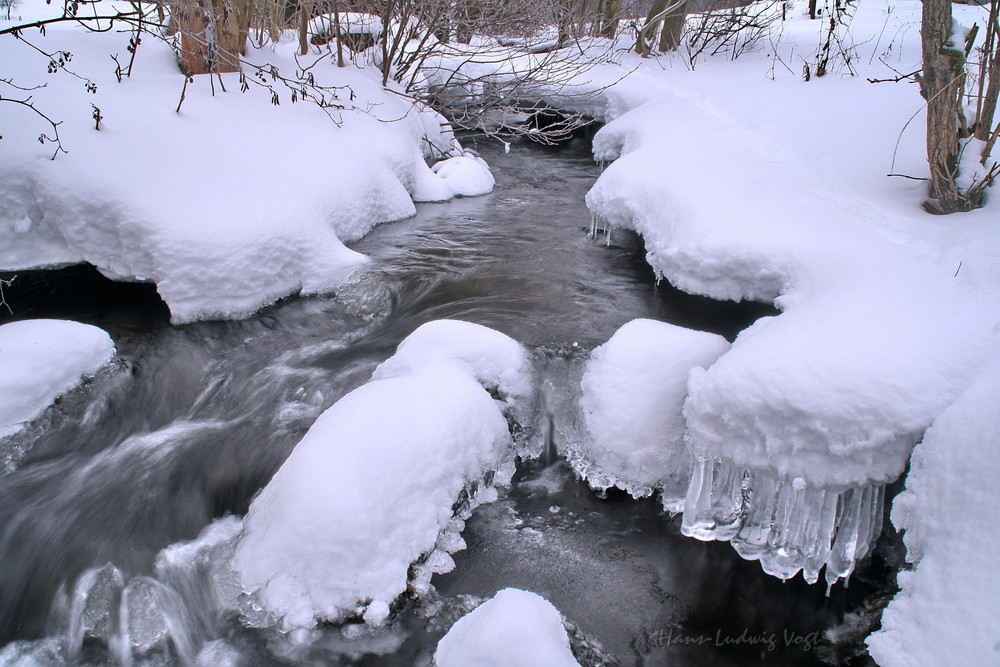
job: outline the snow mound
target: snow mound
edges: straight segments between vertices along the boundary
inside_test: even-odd
[[[691,474],[691,457],[684,444],[685,424],[681,410],[688,393],[688,378],[693,368],[707,368],[731,347],[722,337],[647,319],[639,319],[622,326],[608,342],[593,351],[581,384],[581,409],[590,438],[579,444],[579,451],[569,453],[575,469],[596,488],[619,487],[637,497],[650,495],[657,489],[662,490],[665,507],[674,512],[680,511]]]
[[[40,415],[55,399],[79,385],[85,377],[94,373],[111,360],[115,353],[114,343],[106,332],[96,327],[71,321],[39,319],[14,322],[0,326],[0,439],[21,430],[28,422]]]
[[[451,365],[472,376],[487,389],[511,400],[523,399],[531,392],[530,361],[524,348],[518,342],[506,335],[482,325],[456,320],[435,320],[422,325],[401,342],[395,354],[377,367],[373,374],[373,379],[384,379],[412,374],[423,369]]]
[[[476,196],[486,194],[492,191],[496,182],[485,160],[467,150],[463,155],[451,157],[436,163],[428,171],[418,168],[418,177],[412,200],[419,202],[428,202],[445,201],[458,196]]]
[[[402,343],[399,352],[376,372],[376,379],[345,396],[319,418],[251,506],[233,563],[246,591],[286,629],[310,629],[318,619],[338,622],[361,616],[370,626],[384,623],[394,602],[409,586],[418,594],[427,587],[432,573],[449,571],[454,565],[449,554],[465,547],[459,534],[472,507],[496,498],[495,484],[507,484],[513,472],[513,444],[502,410],[476,378],[493,377],[520,347],[510,338],[476,325],[448,322],[427,324]],[[460,349],[433,357],[434,339],[459,344]],[[520,387],[526,380],[504,376],[500,386]],[[461,332],[477,334],[462,348]],[[414,581],[407,575],[415,563]]]
[[[882,614],[882,629],[868,638],[869,653],[884,667],[913,667],[926,664],[987,665],[1000,663],[1000,632],[996,623],[996,602],[1000,597],[1000,580],[995,574],[1000,539],[996,532],[977,529],[992,522],[996,500],[995,473],[1000,467],[1000,365],[994,362],[974,385],[937,419],[914,451],[905,491],[895,499],[891,517],[897,529],[903,530],[908,560],[916,563],[914,569],[897,574],[901,591]]]
[[[510,588],[501,591],[470,613],[458,620],[438,644],[434,657],[436,667],[536,667],[542,665],[549,667],[579,667],[570,649],[569,640],[559,612],[551,603],[536,593]]]
[[[245,57],[254,64],[273,64],[282,76],[306,67],[333,107],[292,100],[292,91],[265,76],[274,85],[276,106],[268,87],[253,85],[243,94],[238,74],[194,77],[178,112],[178,100],[184,80],[168,43],[148,38],[137,55],[135,76],[117,83],[107,55],[124,50],[129,36],[113,32],[96,34],[57,25],[32,38],[44,49],[72,51],[72,70],[90,75],[98,90],[92,94],[68,71],[59,70],[42,80],[47,64],[17,40],[0,41],[0,60],[8,64],[4,74],[19,86],[44,85],[31,93],[35,106],[57,120],[65,154],[37,138],[51,129],[22,105],[0,104],[0,125],[18,129],[5,134],[0,164],[0,270],[19,270],[88,262],[113,279],[155,282],[176,323],[202,319],[244,317],[284,296],[330,292],[368,260],[343,245],[366,234],[374,225],[414,215],[414,198],[440,199],[489,191],[493,179],[484,163],[465,156],[433,173],[423,156],[455,155],[458,146],[444,118],[401,94],[384,89],[375,69],[361,67],[339,68],[316,54],[294,60],[295,43],[289,34],[272,48],[253,50]],[[102,119],[95,128],[93,107],[99,108]],[[244,66],[249,80],[258,81],[250,65]]]

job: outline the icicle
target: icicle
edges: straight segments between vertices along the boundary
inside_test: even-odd
[[[872,483],[845,489],[813,487],[801,478],[788,479],[768,470],[756,470],[709,458],[696,461],[684,504],[682,534],[704,540],[731,541],[734,548],[744,559],[759,560],[765,572],[782,579],[789,579],[801,571],[808,584],[816,583],[820,570],[824,568],[828,589],[841,578],[848,579],[858,561],[869,554],[881,530],[884,499],[884,485]]]

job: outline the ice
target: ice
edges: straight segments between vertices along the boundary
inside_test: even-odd
[[[730,347],[722,337],[647,319],[639,319],[623,325],[608,342],[593,351],[582,380],[580,405],[587,432],[577,445],[568,444],[568,456],[576,471],[595,488],[619,487],[638,498],[659,491],[665,507],[672,512],[680,511],[691,474],[691,455],[684,443],[686,428],[682,413],[691,368],[707,368]]]
[[[246,591],[289,632],[308,630],[318,621],[345,622],[361,618],[374,626],[385,622],[395,600],[408,589],[419,595],[429,589],[430,575],[454,567],[447,551],[465,546],[457,534],[474,506],[497,498],[494,486],[507,484],[513,472],[513,445],[502,407],[528,387],[524,349],[508,337],[477,325],[447,321],[427,324],[402,342],[396,355],[378,368],[371,382],[348,394],[320,417],[250,507],[233,562]],[[495,401],[484,385],[500,396]]]
[[[166,665],[179,660],[183,664],[193,664],[196,656],[193,643],[188,631],[187,611],[176,593],[153,578],[140,576],[130,580],[122,595],[121,616],[121,637],[117,652],[118,661],[128,665],[134,660],[140,660],[145,663],[162,664]]]
[[[767,469],[759,470],[712,458],[701,458],[696,461],[684,505],[682,527],[683,534],[703,540],[729,541],[743,559],[758,560],[767,574],[786,580],[801,572],[808,583],[815,583],[823,566],[828,589],[841,578],[849,578],[857,563],[869,554],[881,531],[884,501],[884,485],[874,482],[858,487],[820,487],[809,485],[801,479],[778,475]]]
[[[110,563],[100,568],[86,571],[78,580],[73,593],[70,611],[70,626],[67,634],[68,650],[71,657],[76,656],[82,647],[88,642],[97,641],[110,648],[118,630],[118,612],[125,583],[122,573]]]
[[[570,642],[559,611],[539,594],[522,590],[509,588],[500,591],[492,598],[458,620],[440,641],[434,656],[434,664],[438,667],[466,667],[472,665],[479,667],[562,667],[579,666],[570,649]]]
[[[54,667],[67,664],[61,650],[61,642],[57,639],[50,638],[36,641],[14,641],[6,645],[0,653],[0,667]]]
[[[76,322],[61,320],[38,319],[14,322],[0,326],[0,366],[3,370],[0,380],[0,439],[24,428],[29,421],[39,416],[51,402],[80,384],[84,378],[95,373],[109,362],[115,354],[115,347],[109,335],[97,327]]]
[[[155,564],[156,579],[175,593],[188,613],[188,633],[193,636],[204,636],[216,626],[219,616],[226,611],[240,609],[245,606],[239,581],[232,569],[231,563],[237,540],[243,529],[243,521],[237,517],[225,517],[214,522],[204,529],[195,541],[172,545],[158,553]]]

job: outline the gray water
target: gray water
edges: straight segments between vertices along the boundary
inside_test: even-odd
[[[0,444],[9,472],[0,477],[0,644],[8,643],[6,657],[34,654],[42,663],[103,664],[112,659],[112,648],[93,641],[81,651],[67,645],[66,633],[73,621],[68,595],[81,573],[112,562],[125,580],[152,575],[155,555],[170,544],[192,539],[217,517],[242,513],[320,413],[365,381],[406,335],[425,322],[441,318],[463,319],[498,329],[529,346],[540,377],[556,386],[553,445],[539,461],[522,462],[512,488],[495,503],[478,509],[465,530],[468,549],[456,555],[456,570],[433,581],[438,591],[427,599],[407,602],[390,628],[378,636],[348,640],[340,628],[328,627],[312,646],[291,651],[266,630],[247,629],[232,614],[202,619],[190,633],[195,650],[213,640],[240,664],[427,665],[436,642],[458,615],[507,585],[533,590],[553,601],[574,628],[574,647],[585,664],[678,665],[819,664],[818,633],[837,624],[873,590],[866,577],[881,583],[879,568],[860,567],[853,586],[825,597],[823,588],[772,579],[723,544],[697,542],[679,535],[679,521],[662,514],[656,503],[613,494],[601,499],[579,482],[558,455],[559,424],[573,417],[559,412],[572,401],[586,355],[632,318],[649,317],[734,337],[757,317],[774,312],[767,305],[715,303],[656,285],[643,259],[641,240],[623,231],[591,240],[583,196],[598,175],[584,140],[558,150],[515,145],[508,154],[488,145],[481,147],[499,182],[492,195],[422,206],[415,218],[381,226],[353,247],[376,260],[359,278],[330,297],[285,300],[244,321],[168,326],[168,314],[149,286],[116,286],[87,269],[22,274],[5,293],[16,318],[60,317],[98,324],[113,334],[119,353],[116,365],[61,401],[25,433]],[[180,654],[174,647],[155,659],[167,665]]]

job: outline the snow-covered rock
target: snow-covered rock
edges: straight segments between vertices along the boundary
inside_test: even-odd
[[[373,379],[384,379],[412,374],[424,369],[452,365],[472,376],[485,387],[514,402],[526,400],[531,391],[530,363],[525,350],[519,343],[508,336],[484,326],[457,320],[434,320],[419,327],[401,342],[395,354],[377,367],[373,374]]]
[[[532,592],[509,588],[499,591],[496,595],[456,622],[438,644],[434,657],[435,667],[540,667],[579,667],[571,651],[568,637],[558,610],[542,596]]]
[[[665,506],[673,512],[680,512],[691,475],[691,456],[684,443],[686,427],[682,414],[683,405],[688,393],[688,378],[693,368],[706,369],[730,347],[723,337],[651,320],[639,319],[622,326],[608,342],[593,351],[582,381],[581,408],[589,435],[570,456],[575,468],[596,488],[616,486],[640,497],[661,489]]]
[[[397,357],[380,367],[374,380],[344,397],[318,419],[250,508],[234,562],[245,589],[287,629],[309,629],[319,620],[343,621],[360,615],[370,626],[384,623],[394,602],[411,585],[418,593],[433,573],[449,571],[453,565],[449,553],[465,547],[459,535],[471,507],[496,498],[495,484],[507,484],[513,471],[513,444],[502,410],[477,378],[497,380],[501,388],[522,386],[524,378],[498,378],[520,346],[507,337],[477,325],[449,322],[428,324],[402,343]],[[471,344],[463,344],[454,332],[472,333]],[[416,563],[416,581],[408,581],[410,567]],[[444,352],[453,341],[462,349]],[[437,359],[427,359],[426,350],[433,350]],[[442,343],[423,348],[437,338]]]
[[[109,362],[115,354],[115,346],[109,335],[100,328],[72,321],[40,319],[19,321],[0,326],[0,439],[24,428],[27,423],[41,414],[55,399],[79,385],[84,378],[94,373]]]
[[[486,162],[481,158],[468,151],[462,155],[451,157],[436,163],[431,167],[431,175],[422,172],[422,176],[418,177],[417,186],[413,196],[414,200],[422,202],[447,200],[459,196],[474,196],[486,194],[493,190],[495,181]]]

